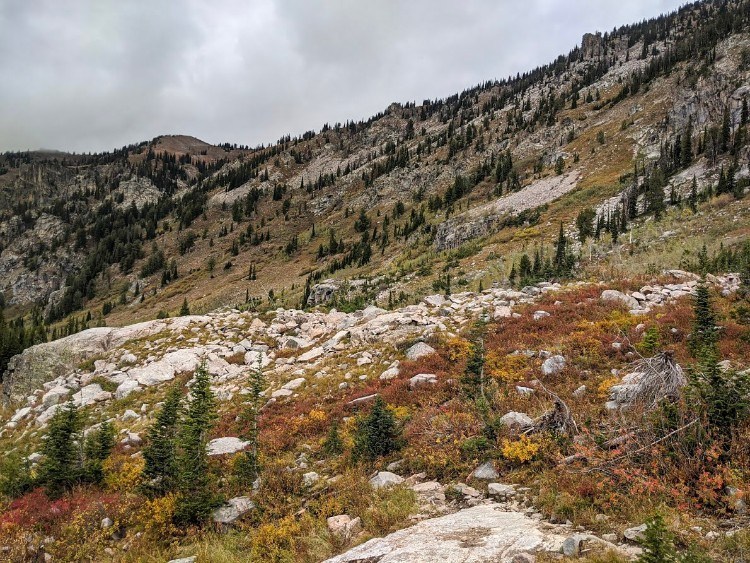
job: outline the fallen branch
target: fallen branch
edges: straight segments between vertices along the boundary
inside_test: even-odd
[[[614,463],[624,458],[637,454],[662,442],[674,435],[685,430],[701,420],[697,418],[690,422],[670,432],[664,436],[658,439],[635,450],[627,452],[606,462],[608,464]]]

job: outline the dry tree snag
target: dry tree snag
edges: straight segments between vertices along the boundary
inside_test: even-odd
[[[556,394],[548,390],[541,382],[536,385],[553,398],[554,404],[552,410],[548,411],[535,420],[533,425],[523,433],[528,434],[539,432],[547,432],[558,435],[566,435],[572,437],[578,433],[577,425],[567,404]]]
[[[632,371],[622,379],[621,383],[612,387],[608,406],[613,409],[618,408],[640,407],[645,410],[651,410],[657,407],[663,400],[676,401],[680,397],[682,388],[687,384],[687,380],[681,367],[675,361],[672,352],[665,351],[648,358],[641,358],[634,363]]]

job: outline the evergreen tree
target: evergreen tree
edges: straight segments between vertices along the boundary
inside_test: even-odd
[[[102,479],[103,475],[102,467],[103,463],[109,456],[115,445],[115,431],[113,425],[108,421],[103,421],[95,431],[91,432],[86,439],[84,451],[85,455],[84,474],[87,481],[95,483],[99,483]]]
[[[258,420],[263,399],[262,394],[266,384],[262,366],[262,358],[259,356],[257,367],[251,371],[249,382],[249,399],[241,415],[241,422],[244,429],[242,437],[248,444],[242,456],[237,463],[236,472],[239,479],[246,485],[252,484],[258,478],[261,470],[259,456],[259,431]]]
[[[369,415],[359,420],[355,437],[354,454],[355,459],[363,459],[371,461],[400,449],[399,431],[393,414],[388,408],[382,397],[378,396]]]
[[[713,349],[704,349],[696,372],[693,376],[693,385],[697,388],[705,406],[705,411],[708,427],[714,430],[713,436],[720,442],[726,442],[731,435],[731,431],[747,416],[750,405],[748,401],[748,394],[750,390],[750,381],[747,374],[741,374],[731,370],[724,370],[719,366],[717,351]]]
[[[365,212],[364,208],[362,208],[357,219],[354,224],[355,231],[362,233],[369,230],[371,226],[371,220],[367,216]]]
[[[672,535],[666,526],[661,516],[657,515],[648,521],[641,544],[643,548],[643,553],[638,559],[639,563],[667,563],[677,561],[676,552],[674,546],[674,541]]]
[[[691,190],[688,201],[690,209],[693,213],[697,213],[697,206],[698,196],[697,185],[697,181],[694,175],[691,185]]]
[[[722,123],[720,131],[720,146],[721,152],[727,152],[731,138],[731,127],[730,120],[729,107],[725,106],[722,119]]]
[[[578,229],[579,240],[583,244],[588,237],[593,236],[594,230],[593,222],[596,217],[596,211],[591,208],[586,208],[579,213],[576,219],[576,225]]]
[[[82,476],[82,462],[80,448],[82,437],[81,433],[83,424],[82,416],[72,401],[57,410],[50,420],[48,429],[42,448],[43,459],[40,465],[39,480],[45,487],[48,493],[54,497],[59,496],[79,482]]]
[[[219,500],[213,491],[212,486],[214,480],[210,474],[206,448],[210,431],[216,418],[215,398],[210,388],[210,377],[204,360],[195,373],[194,379],[190,387],[190,397],[186,408],[178,438],[179,451],[178,458],[177,501],[175,509],[175,521],[181,525],[202,523],[207,519],[211,512],[218,504]]]
[[[179,314],[179,316],[185,316],[190,315],[190,311],[189,306],[187,300],[187,298],[184,298]]]
[[[567,241],[564,231],[562,222],[561,222],[557,241],[554,262],[555,271],[557,275],[563,275],[567,272],[568,268]]]
[[[322,445],[323,451],[325,455],[330,457],[340,455],[344,449],[343,441],[340,435],[339,423],[338,420],[334,420]]]
[[[181,394],[179,386],[175,384],[169,391],[153,425],[147,430],[147,443],[142,452],[145,463],[143,473],[147,481],[145,487],[148,492],[161,495],[174,490],[178,473],[177,456],[177,445],[178,425],[180,416]]]
[[[700,359],[706,354],[716,355],[716,346],[718,338],[718,331],[716,317],[712,307],[709,291],[705,283],[700,283],[696,288],[694,299],[694,319],[692,332],[690,336],[689,345],[690,349],[694,356]]]

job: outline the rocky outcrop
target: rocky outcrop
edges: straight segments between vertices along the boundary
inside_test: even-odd
[[[307,306],[315,306],[327,303],[332,299],[334,295],[340,288],[340,283],[335,280],[331,279],[315,285],[311,289],[307,301]]]
[[[422,521],[416,525],[381,538],[375,538],[336,557],[329,559],[327,563],[377,562],[382,563],[443,563],[486,562],[511,563],[517,555],[545,552],[559,552],[566,537],[559,531],[517,512],[506,512],[499,504],[485,504],[462,510],[452,514]]]
[[[582,38],[581,47],[582,55],[584,60],[590,60],[600,58],[603,53],[603,41],[601,33],[585,33]]]
[[[435,246],[438,251],[456,248],[467,241],[489,235],[501,223],[503,218],[512,215],[516,215],[524,211],[534,209],[552,201],[575,189],[578,184],[579,176],[578,172],[574,171],[562,175],[549,177],[538,180],[518,191],[509,194],[489,203],[475,207],[464,213],[453,217],[439,225],[435,237]]]
[[[175,319],[151,321],[119,328],[103,327],[88,329],[76,334],[50,342],[33,346],[11,359],[3,378],[3,402],[21,399],[44,383],[71,372],[84,361],[116,349],[128,341],[153,335],[164,330],[178,330],[182,327],[202,317],[181,317]]]

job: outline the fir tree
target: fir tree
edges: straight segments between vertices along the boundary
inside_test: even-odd
[[[697,185],[697,181],[694,175],[691,185],[691,190],[688,201],[690,209],[693,213],[697,213],[697,206],[698,196]]]
[[[147,481],[145,487],[148,492],[159,494],[164,494],[174,490],[178,473],[177,458],[177,444],[178,426],[180,415],[181,395],[179,385],[174,385],[169,391],[153,425],[147,430],[147,444],[143,450],[144,465],[143,474]]]
[[[716,317],[712,307],[709,291],[705,283],[700,283],[696,288],[694,299],[694,318],[692,334],[690,335],[689,346],[694,356],[700,359],[706,354],[716,355],[716,346],[718,338],[718,329],[716,325]]]
[[[728,106],[725,106],[722,119],[722,123],[720,133],[720,146],[721,152],[727,152],[729,144],[731,137],[731,127],[729,110]]]
[[[187,300],[187,298],[184,298],[179,314],[181,316],[185,316],[190,315],[190,311],[189,306]]]
[[[355,459],[364,459],[368,461],[372,461],[399,449],[400,445],[399,432],[393,413],[388,408],[382,397],[378,396],[369,415],[359,420],[355,437],[354,454]]]
[[[194,379],[190,387],[190,398],[187,406],[178,438],[179,451],[178,458],[179,472],[177,482],[178,495],[175,510],[175,521],[181,525],[202,523],[207,519],[211,512],[218,504],[219,500],[213,492],[212,485],[214,480],[210,474],[206,448],[210,431],[216,418],[215,398],[210,388],[210,377],[204,360],[195,373]]]
[[[49,423],[48,431],[45,437],[42,449],[43,459],[40,465],[39,480],[45,487],[48,493],[54,497],[59,496],[80,481],[82,470],[81,464],[80,446],[82,438],[81,433],[83,424],[82,417],[72,401],[56,411]]]
[[[339,423],[338,420],[334,420],[322,445],[323,451],[325,455],[330,457],[340,455],[344,449],[343,441],[340,435]]]
[[[257,367],[250,373],[248,394],[249,398],[241,415],[241,422],[244,429],[242,437],[248,443],[242,456],[238,462],[236,473],[241,482],[246,485],[252,484],[259,476],[261,471],[259,455],[259,431],[258,420],[263,399],[262,394],[266,384],[262,366],[262,358],[258,357]]]
[[[641,544],[643,548],[643,554],[638,558],[639,563],[667,563],[677,561],[673,538],[666,526],[661,516],[657,515],[648,521]]]
[[[104,461],[108,458],[115,445],[115,431],[113,425],[107,421],[103,421],[95,431],[91,432],[86,439],[84,451],[85,455],[84,474],[87,481],[95,483],[99,483],[102,480],[103,474],[102,466]]]

